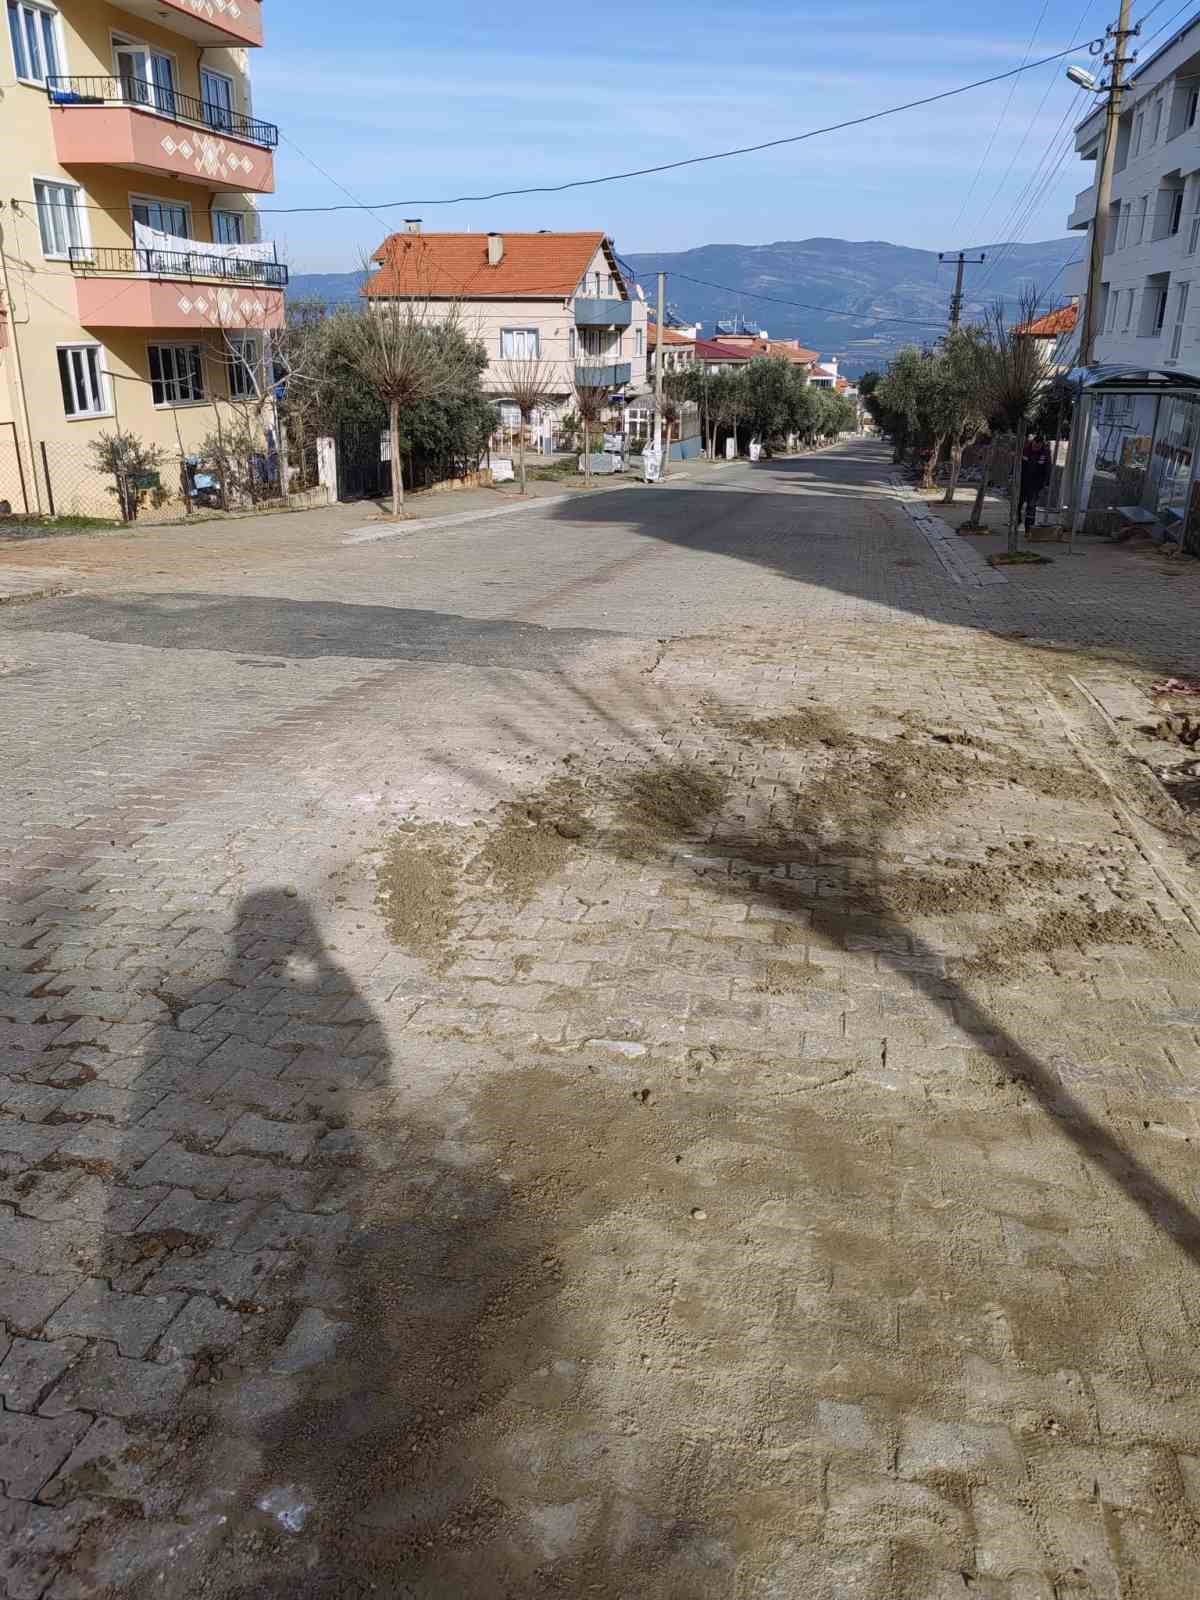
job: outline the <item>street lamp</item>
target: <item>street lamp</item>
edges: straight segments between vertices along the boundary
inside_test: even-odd
[[[1089,91],[1096,91],[1101,87],[1095,76],[1079,65],[1071,65],[1066,68],[1066,75],[1068,79],[1079,87]]]

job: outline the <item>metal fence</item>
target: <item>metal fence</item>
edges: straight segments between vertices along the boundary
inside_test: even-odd
[[[11,423],[0,424],[0,499],[15,516],[98,519],[116,524],[138,521],[176,521],[206,510],[243,511],[282,503],[277,457],[264,449],[239,458],[230,457],[223,472],[219,463],[203,462],[197,457],[163,449],[136,470],[110,471],[102,469],[86,442],[34,440],[32,453]]]
[[[243,114],[211,100],[198,98],[169,87],[130,76],[63,75],[51,74],[45,79],[50,101],[55,107],[122,106],[151,111],[161,117],[177,123],[223,133],[269,148],[278,145],[279,133],[276,125]]]

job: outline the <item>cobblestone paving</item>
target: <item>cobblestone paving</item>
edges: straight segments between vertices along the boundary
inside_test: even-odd
[[[5,769],[0,1003],[0,1593],[9,1596],[581,1595],[771,1600],[1182,1600],[1200,1585],[1200,1244],[1194,1155],[1200,1040],[1200,944],[1189,836],[1120,758],[1081,683],[1169,661],[1187,670],[1193,605],[1150,565],[1022,572],[988,589],[956,584],[891,494],[881,451],[862,445],[705,486],[624,494],[353,550],[282,550],[139,577],[126,593],[23,604],[0,612]],[[380,868],[413,902],[377,903]],[[394,607],[396,640],[379,646],[378,607]]]

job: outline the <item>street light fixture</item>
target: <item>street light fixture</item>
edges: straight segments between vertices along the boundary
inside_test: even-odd
[[[1066,68],[1066,75],[1069,80],[1078,86],[1089,91],[1095,91],[1101,87],[1095,76],[1079,65],[1071,65]]]

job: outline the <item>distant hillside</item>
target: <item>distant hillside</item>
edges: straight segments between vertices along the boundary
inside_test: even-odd
[[[717,320],[741,316],[766,328],[774,337],[797,337],[826,356],[838,355],[850,374],[880,365],[903,344],[935,338],[946,319],[954,269],[938,263],[936,253],[881,242],[815,238],[762,245],[712,244],[683,252],[625,255],[652,302],[657,271],[666,271],[669,304],[682,320],[702,322],[704,334],[712,335]],[[1078,237],[1014,246],[983,246],[988,262],[966,268],[964,318],[978,317],[998,296],[1013,307],[1023,288],[1033,285],[1053,299],[1062,298],[1066,264],[1079,256],[1082,246]],[[290,298],[317,298],[332,306],[358,303],[362,272],[291,275]],[[805,302],[849,315],[795,309],[757,296]],[[692,280],[699,279],[730,288],[711,289]],[[889,317],[914,319],[911,323],[882,320]]]
[[[839,355],[847,370],[855,373],[880,364],[901,345],[937,337],[939,326],[921,326],[925,319],[944,326],[953,285],[953,267],[939,265],[936,253],[876,241],[854,242],[826,237],[756,246],[708,245],[684,252],[625,255],[651,298],[656,272],[667,272],[667,300],[684,321],[699,320],[710,337],[716,321],[740,315],[766,328],[773,337],[796,337],[825,355]],[[1079,237],[1007,247],[993,245],[973,248],[969,254],[987,253],[987,263],[966,269],[964,320],[979,316],[998,296],[1013,307],[1022,289],[1031,284],[1053,297],[1062,297],[1065,265],[1081,254]],[[801,301],[850,313],[848,317],[790,308],[756,296]],[[740,294],[704,287],[687,279],[700,279],[742,290]],[[886,317],[913,318],[914,324],[879,320]],[[1004,257],[993,270],[993,259],[1004,249]]]

